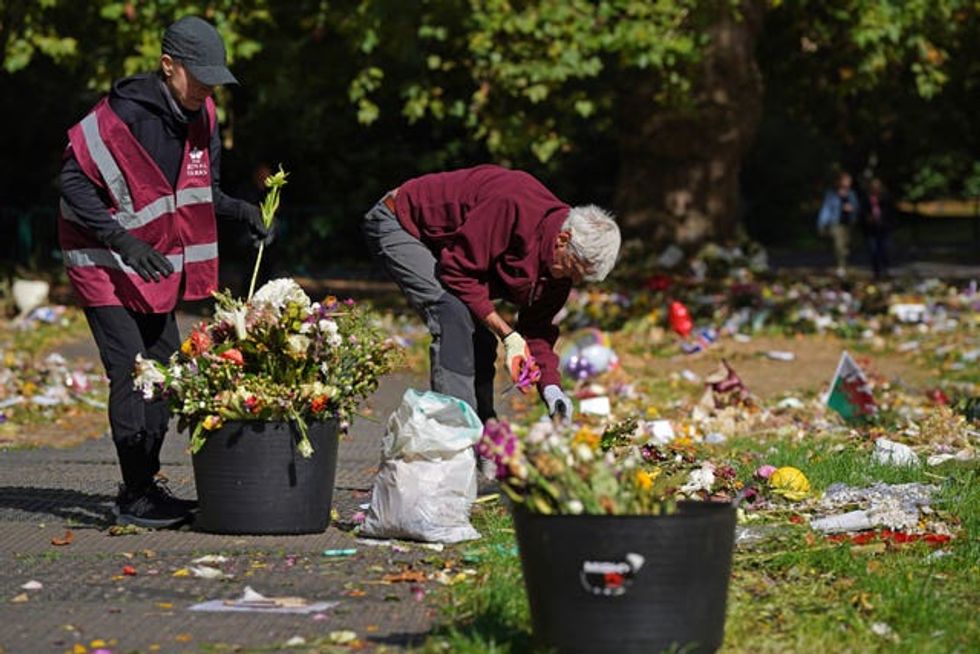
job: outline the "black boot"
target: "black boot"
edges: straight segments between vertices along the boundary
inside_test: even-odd
[[[198,501],[194,500],[182,499],[175,496],[168,485],[166,479],[158,476],[153,479],[147,491],[158,502],[175,506],[188,513],[195,512],[198,508]]]
[[[120,525],[133,525],[155,529],[176,527],[190,520],[192,516],[186,507],[179,505],[179,501],[172,498],[168,501],[162,498],[156,484],[152,483],[140,490],[130,491],[125,485],[121,484],[113,511],[116,517],[116,523]]]

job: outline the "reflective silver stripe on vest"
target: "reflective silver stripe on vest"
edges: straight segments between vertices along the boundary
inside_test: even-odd
[[[218,246],[216,242],[187,246],[184,251],[186,263],[194,263],[207,261],[218,258]]]
[[[130,274],[138,274],[135,270],[124,263],[120,255],[108,249],[92,248],[68,250],[63,252],[65,263],[70,267],[100,267],[117,269]],[[181,272],[183,268],[183,256],[179,255],[170,255],[166,257],[173,267],[175,272]]]
[[[192,187],[179,190],[176,194],[176,203],[177,207],[212,202],[212,190],[210,186],[207,187]]]
[[[137,212],[134,208],[132,198],[124,177],[102,138],[99,130],[96,116],[92,112],[81,123],[82,130],[86,145],[109,190],[119,209],[114,217],[121,226],[128,230],[139,228],[168,213],[172,213],[178,207],[212,202],[212,191],[210,187],[192,187],[177,191],[176,198],[171,195],[163,196],[147,205]],[[84,224],[72,211],[72,218],[66,218],[80,224]]]
[[[177,192],[176,199],[171,195],[164,196],[147,205],[133,215],[119,212],[115,216],[120,225],[127,229],[134,229],[144,226],[168,213],[172,213],[178,208],[197,204],[208,203],[212,202],[212,192],[210,187],[185,188]]]
[[[93,111],[81,121],[81,126],[86,145],[93,160],[107,185],[109,191],[115,201],[122,211],[132,214],[134,210],[131,195],[123,175],[121,171],[108,149],[100,134],[96,115]]]

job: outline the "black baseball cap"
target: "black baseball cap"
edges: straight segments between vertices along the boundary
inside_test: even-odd
[[[238,84],[238,81],[226,66],[226,50],[220,35],[210,23],[196,16],[185,16],[172,24],[163,32],[162,53],[170,56],[184,65],[194,78],[200,82],[209,86],[215,86],[227,84]]]

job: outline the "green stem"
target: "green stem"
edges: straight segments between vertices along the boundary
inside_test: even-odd
[[[255,286],[260,265],[264,249],[264,241],[259,244],[257,256],[251,279],[247,300],[250,301],[254,293]]]

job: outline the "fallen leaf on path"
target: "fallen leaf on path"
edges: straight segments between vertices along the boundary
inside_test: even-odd
[[[148,529],[140,527],[136,525],[113,525],[109,527],[107,534],[110,536],[114,536],[137,535],[148,531]]]
[[[357,639],[357,635],[356,632],[349,630],[339,630],[330,632],[328,636],[329,641],[333,644],[342,645],[351,643]]]
[[[390,583],[409,582],[420,583],[425,582],[427,578],[425,573],[421,571],[411,570],[407,570],[397,573],[391,573],[383,576],[382,580]]]
[[[51,539],[51,544],[55,546],[67,546],[71,544],[74,538],[74,533],[70,530],[66,530],[64,535],[61,539],[56,537]]]

